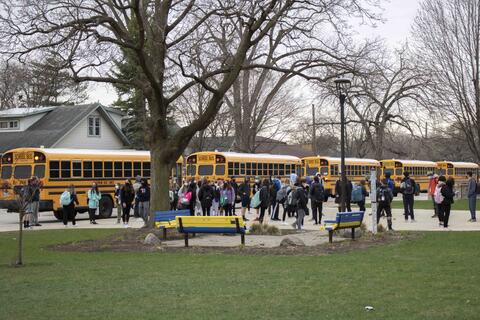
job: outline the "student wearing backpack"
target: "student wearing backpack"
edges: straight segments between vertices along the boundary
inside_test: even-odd
[[[204,216],[210,216],[211,212],[211,208],[213,203],[214,193],[214,191],[207,178],[204,178],[202,184],[202,185],[199,191],[199,199],[201,204],[203,217]]]
[[[352,191],[352,197],[351,201],[359,206],[359,210],[364,212],[366,211],[365,204],[365,200],[368,195],[368,193],[366,187],[366,181],[362,179],[359,183],[354,185]],[[388,184],[387,187],[388,189]]]
[[[443,195],[441,194],[441,190],[444,185],[445,185],[446,181],[446,177],[442,175],[438,178],[438,182],[435,189],[434,194],[434,199],[437,209],[438,218],[440,227],[441,226],[443,226],[444,217],[444,213],[443,209],[444,209],[441,205],[444,199]]]
[[[241,214],[245,222],[249,220],[246,217],[246,212],[248,205],[249,207],[250,199],[250,181],[248,177],[246,177],[243,182],[242,182],[238,188],[241,204]]]
[[[476,222],[476,209],[477,187],[477,183],[475,179],[473,178],[473,174],[471,171],[467,172],[468,180],[468,200],[471,217],[468,221],[471,222]]]
[[[320,181],[319,177],[315,176],[312,184],[310,190],[311,207],[312,211],[312,216],[315,225],[321,223],[322,213],[323,209],[324,193],[324,188]]]
[[[268,209],[270,205],[269,186],[270,186],[269,179],[264,179],[261,187],[260,190],[259,196],[260,200],[260,204],[259,206],[260,210],[260,214],[258,220],[261,223],[263,223],[266,210]]]
[[[405,222],[408,222],[408,218],[411,217],[411,222],[415,222],[414,213],[414,197],[416,192],[417,186],[414,180],[410,178],[409,173],[410,172],[404,171],[404,177],[401,182],[400,190],[403,196],[403,202],[404,210]]]
[[[453,189],[454,185],[454,179],[451,177],[449,177],[446,182],[441,188],[441,194],[444,198],[441,204],[440,205],[443,215],[443,226],[444,228],[448,228],[449,216],[450,216],[451,206],[454,202],[454,198],[455,194]]]
[[[125,229],[129,227],[128,222],[129,224],[130,213],[132,206],[133,203],[135,199],[135,192],[132,184],[130,180],[128,179],[127,179],[122,187],[120,191],[120,197],[122,208],[122,221],[124,225]]]
[[[303,221],[305,216],[306,211],[308,210],[307,205],[308,199],[307,194],[304,188],[303,187],[303,181],[301,182],[297,182],[294,186],[295,191],[293,195],[295,199],[297,209],[296,210],[297,215],[296,220],[291,226],[295,229],[302,230]]]
[[[101,198],[101,194],[98,190],[97,184],[93,183],[91,188],[87,193],[88,210],[90,222],[90,224],[97,224],[95,220],[95,218],[96,212],[99,207],[99,202]]]
[[[285,205],[287,200],[287,196],[288,186],[289,185],[283,184],[278,191],[276,195],[276,203],[274,215],[274,220],[278,221],[282,221],[279,218],[279,212],[281,206],[283,209],[284,214],[283,215],[285,216],[286,207]]]
[[[139,214],[143,221],[146,228],[148,221],[150,213],[150,187],[146,178],[142,178],[141,183],[141,185],[137,192],[138,205],[139,209],[138,210]]]
[[[377,224],[379,224],[380,218],[382,211],[385,211],[387,218],[388,230],[393,231],[392,224],[392,218],[391,203],[393,199],[393,194],[391,190],[388,186],[388,180],[384,179],[380,181],[380,186],[376,189],[377,195]]]
[[[68,220],[72,220],[72,226],[76,226],[75,216],[76,214],[75,209],[75,205],[79,204],[75,189],[73,185],[70,185],[68,189],[65,190],[62,194],[60,198],[60,201],[62,205],[63,213],[63,223],[66,228],[68,224]]]
[[[274,182],[270,177],[269,184],[269,189],[268,187],[269,193],[269,201],[270,205],[268,208],[268,213],[269,215],[272,219],[273,221],[273,215],[275,210],[276,200],[276,190]]]
[[[232,209],[235,204],[235,193],[233,188],[229,182],[226,182],[223,187],[223,189],[221,192],[220,204],[223,208],[225,212],[225,216],[231,216],[234,214],[233,213]]]

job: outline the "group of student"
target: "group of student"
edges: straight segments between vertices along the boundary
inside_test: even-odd
[[[454,188],[455,182],[453,177],[438,176],[437,174],[431,174],[429,177],[429,184],[428,193],[432,200],[434,211],[432,218],[438,218],[440,227],[448,228],[451,209],[451,207],[454,202],[455,192]],[[476,222],[476,203],[477,195],[480,191],[476,180],[473,176],[473,172],[467,172],[468,179],[467,192],[468,201],[470,214],[471,216],[468,222]]]
[[[135,217],[143,219],[144,225],[146,225],[149,219],[150,203],[150,187],[147,179],[137,176],[135,179],[135,183],[132,184],[131,180],[127,179],[123,185],[116,184],[115,189],[115,195],[114,193],[117,209],[117,219],[116,223],[119,224],[121,220],[125,228],[129,228],[129,221],[132,208],[133,209]]]

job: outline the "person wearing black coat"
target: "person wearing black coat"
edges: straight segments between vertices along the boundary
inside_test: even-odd
[[[190,202],[188,208],[190,211],[190,215],[193,216],[195,215],[195,207],[197,198],[196,189],[197,191],[197,186],[195,182],[193,181],[191,181],[187,190],[187,194],[189,192],[191,192],[191,197]]]
[[[311,186],[309,194],[310,194],[311,202],[312,216],[315,225],[321,223],[323,205],[324,197],[324,188],[320,181],[319,177],[315,175],[314,180],[314,181]]]
[[[76,217],[75,206],[75,205],[79,205],[79,202],[75,191],[75,187],[71,184],[68,189],[68,191],[70,194],[70,203],[67,205],[63,205],[63,223],[66,227],[68,223],[68,219],[72,221],[72,225],[75,226],[76,224],[75,215]]]
[[[351,212],[351,196],[353,187],[351,181],[347,179],[346,184],[346,188],[345,205],[347,212]],[[335,202],[339,205],[338,207],[339,213],[341,210],[341,196],[342,192],[341,187],[341,181],[340,179],[336,181],[335,187],[335,191],[336,195]]]
[[[441,193],[444,198],[441,204],[440,205],[440,210],[442,211],[443,217],[443,224],[444,228],[447,228],[451,209],[451,206],[454,202],[454,198],[455,194],[453,189],[454,185],[454,179],[451,177],[449,177],[446,182],[441,188]]]
[[[270,205],[269,186],[270,184],[268,179],[264,179],[263,182],[262,186],[260,190],[260,214],[259,219],[260,223],[263,223],[264,218],[267,207],[268,209]]]
[[[199,200],[201,204],[203,217],[204,216],[210,216],[211,209],[213,201],[214,195],[214,191],[212,187],[206,178],[203,181],[198,194]]]
[[[132,184],[130,180],[128,179],[127,179],[122,187],[120,191],[120,199],[122,206],[122,222],[124,223],[124,227],[127,229],[129,220],[131,208],[133,203],[135,199],[135,192]]]
[[[246,214],[247,207],[249,207],[250,199],[250,181],[248,177],[246,177],[242,184],[238,187],[238,192],[240,197],[241,203],[241,213],[244,220],[244,221],[248,221],[245,214]]]

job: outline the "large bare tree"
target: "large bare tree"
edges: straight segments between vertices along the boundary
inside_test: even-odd
[[[425,95],[429,99],[426,105],[429,111],[440,121],[452,123],[451,133],[462,132],[471,152],[475,155],[476,160],[480,162],[480,28],[480,2],[476,0],[423,0],[414,24],[414,32],[417,57],[417,66],[426,69],[432,82]]]

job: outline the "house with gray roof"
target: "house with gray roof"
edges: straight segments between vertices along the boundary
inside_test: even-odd
[[[96,149],[121,149],[129,147],[129,141],[122,131],[122,119],[124,115],[121,111],[103,106],[97,102],[93,104],[71,105],[36,108],[17,108],[0,111],[0,155],[8,150],[21,147],[69,148]]]

